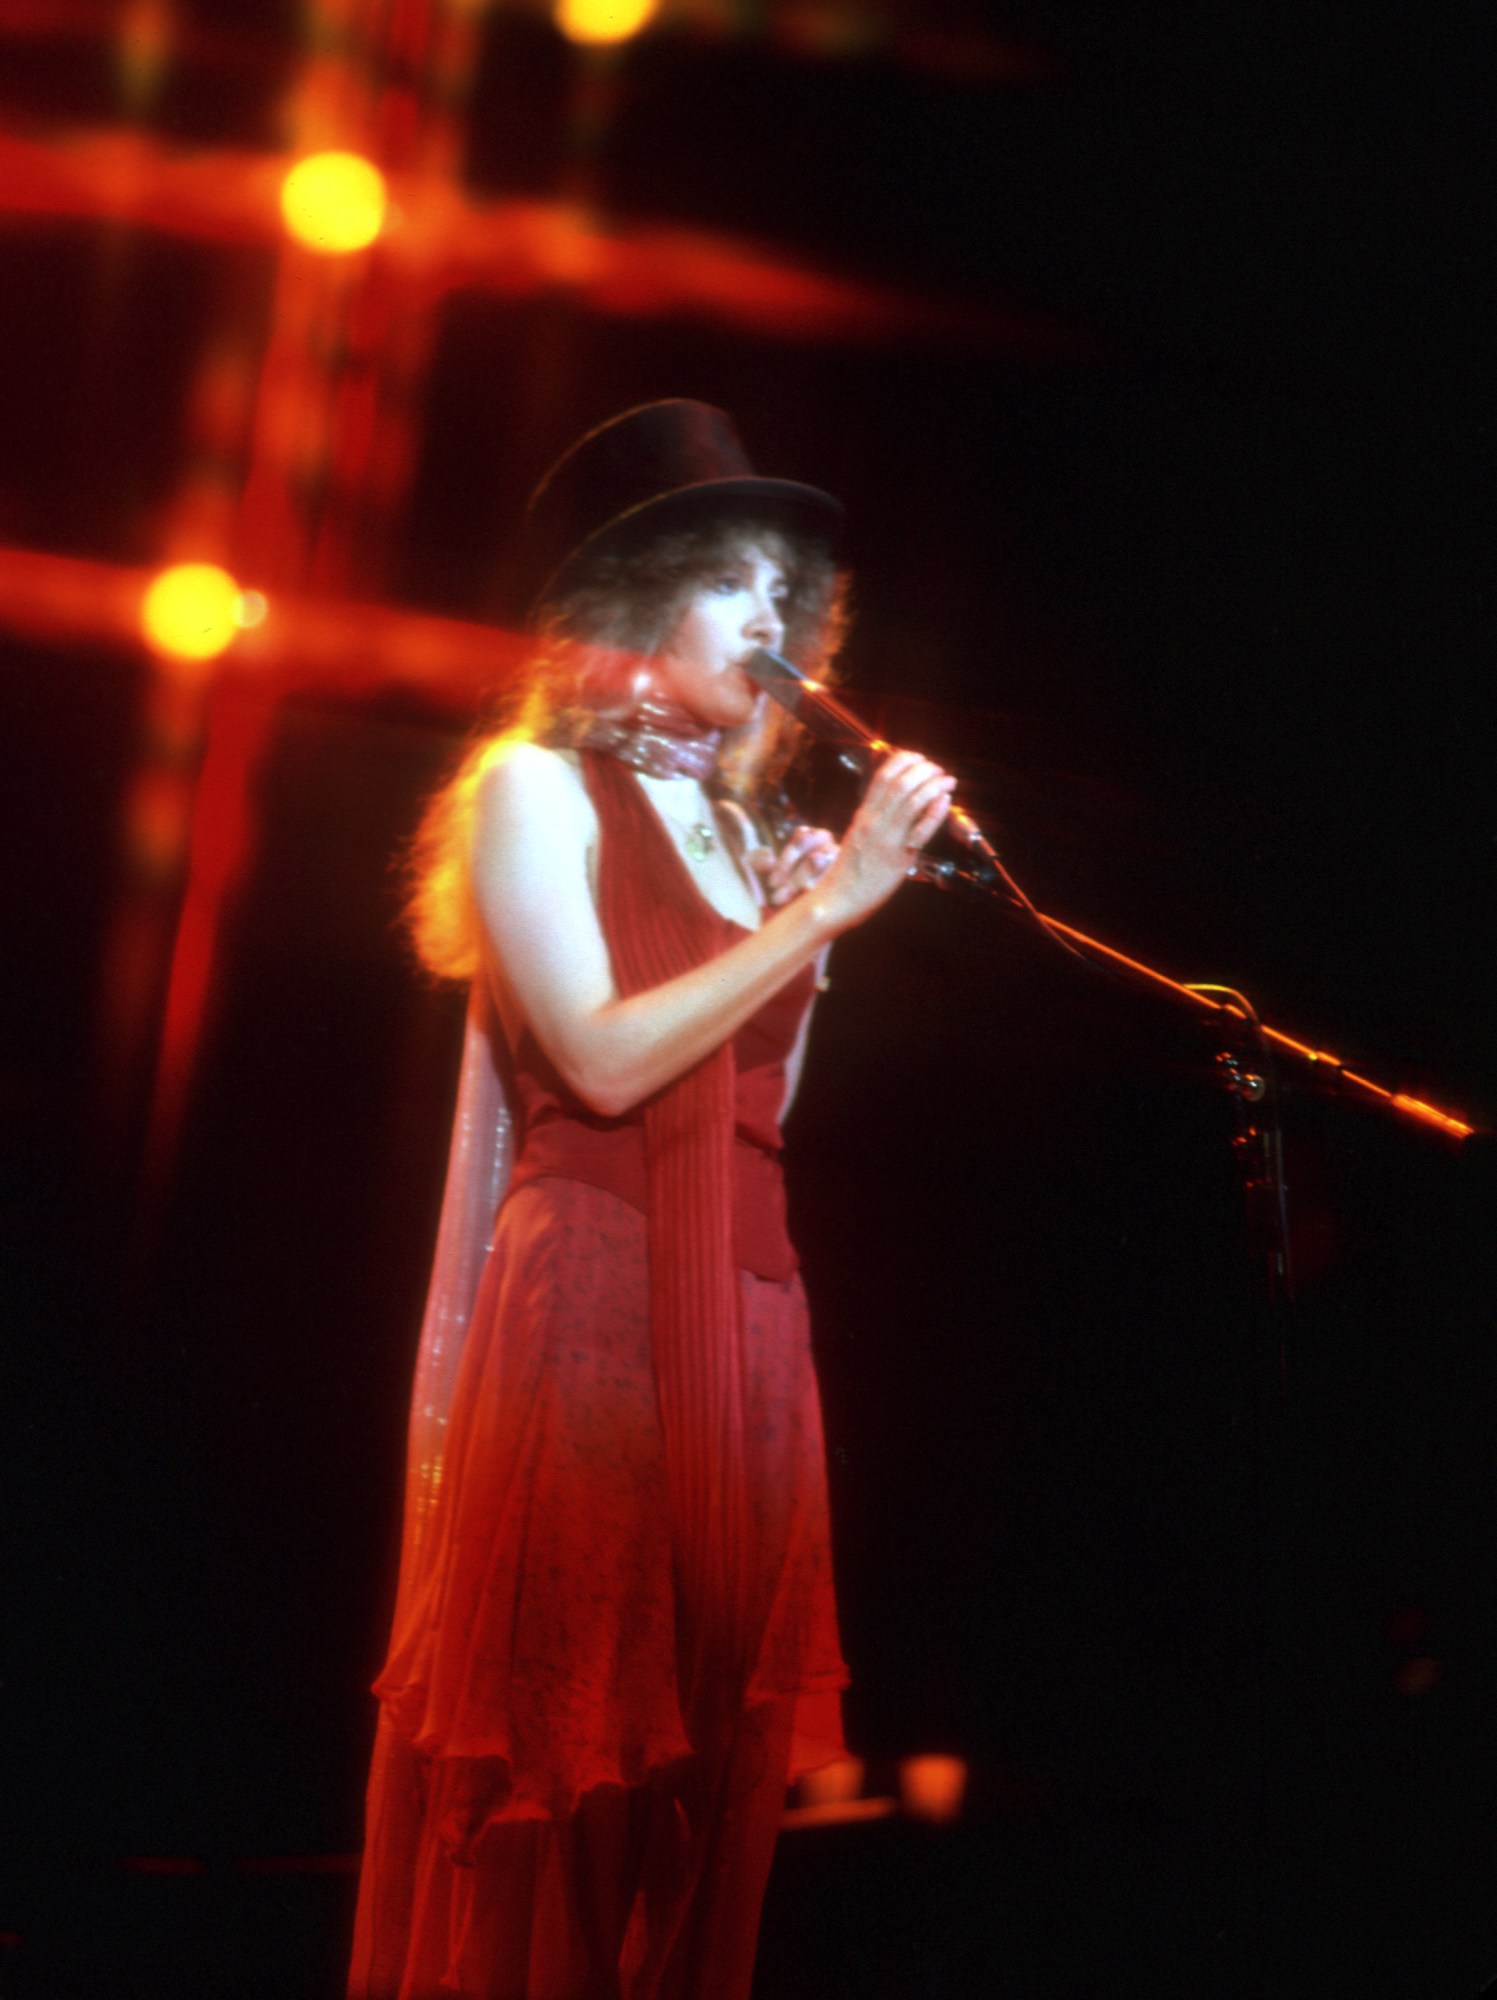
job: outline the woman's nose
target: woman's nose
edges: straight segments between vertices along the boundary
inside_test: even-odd
[[[747,627],[748,634],[761,644],[773,650],[781,644],[784,634],[783,620],[780,609],[775,600],[766,594],[758,597]]]

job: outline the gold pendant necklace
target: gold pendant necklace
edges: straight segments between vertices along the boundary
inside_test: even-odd
[[[714,829],[705,821],[698,821],[685,831],[682,841],[683,849],[688,859],[698,865],[705,863],[718,847],[718,837]]]

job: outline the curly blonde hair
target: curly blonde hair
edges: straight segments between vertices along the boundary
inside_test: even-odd
[[[691,591],[750,547],[762,550],[784,570],[788,588],[783,606],[784,654],[804,675],[828,680],[847,625],[847,579],[822,545],[791,535],[771,520],[733,515],[656,538],[637,550],[598,556],[555,602],[541,607],[529,669],[486,716],[449,781],[432,797],[403,860],[407,886],[404,916],[418,959],[438,979],[471,980],[481,963],[481,924],[472,888],[470,859],[478,792],[490,764],[515,740],[575,743],[596,716],[626,713],[634,703],[638,670],[668,639]],[[761,703],[756,722],[726,735],[719,757],[720,785],[750,810],[767,789],[778,785],[801,743],[802,731],[776,703]]]

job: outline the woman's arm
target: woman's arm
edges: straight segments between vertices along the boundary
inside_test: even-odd
[[[907,872],[911,853],[928,839],[945,815],[952,781],[926,760],[898,751],[881,766],[833,864],[814,888],[766,917],[760,928],[720,955],[658,987],[625,999],[616,990],[589,879],[589,852],[596,838],[596,820],[578,770],[555,752],[522,741],[492,766],[481,786],[475,835],[474,880],[479,909],[504,976],[533,1033],[573,1092],[602,1116],[617,1116],[683,1074],[728,1038],[840,932],[860,922],[890,896]]]

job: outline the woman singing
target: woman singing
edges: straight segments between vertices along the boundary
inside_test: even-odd
[[[418,847],[414,929],[430,968],[471,982],[468,1036],[442,1225],[417,1374],[400,1587],[371,1782],[350,1994],[367,2000],[748,2000],[759,1913],[787,1781],[842,1754],[840,1654],[831,1584],[823,1446],[801,1285],[785,1228],[778,1139],[822,954],[890,897],[946,813],[951,781],[924,758],[897,751],[880,766],[843,841],[799,827],[775,847],[758,804],[788,745],[743,664],[761,646],[819,672],[839,628],[838,505],[815,489],[755,476],[723,413],[682,400],[632,410],[584,438],[555,466],[530,505],[540,588],[531,678],[514,726],[480,744],[430,810]]]

